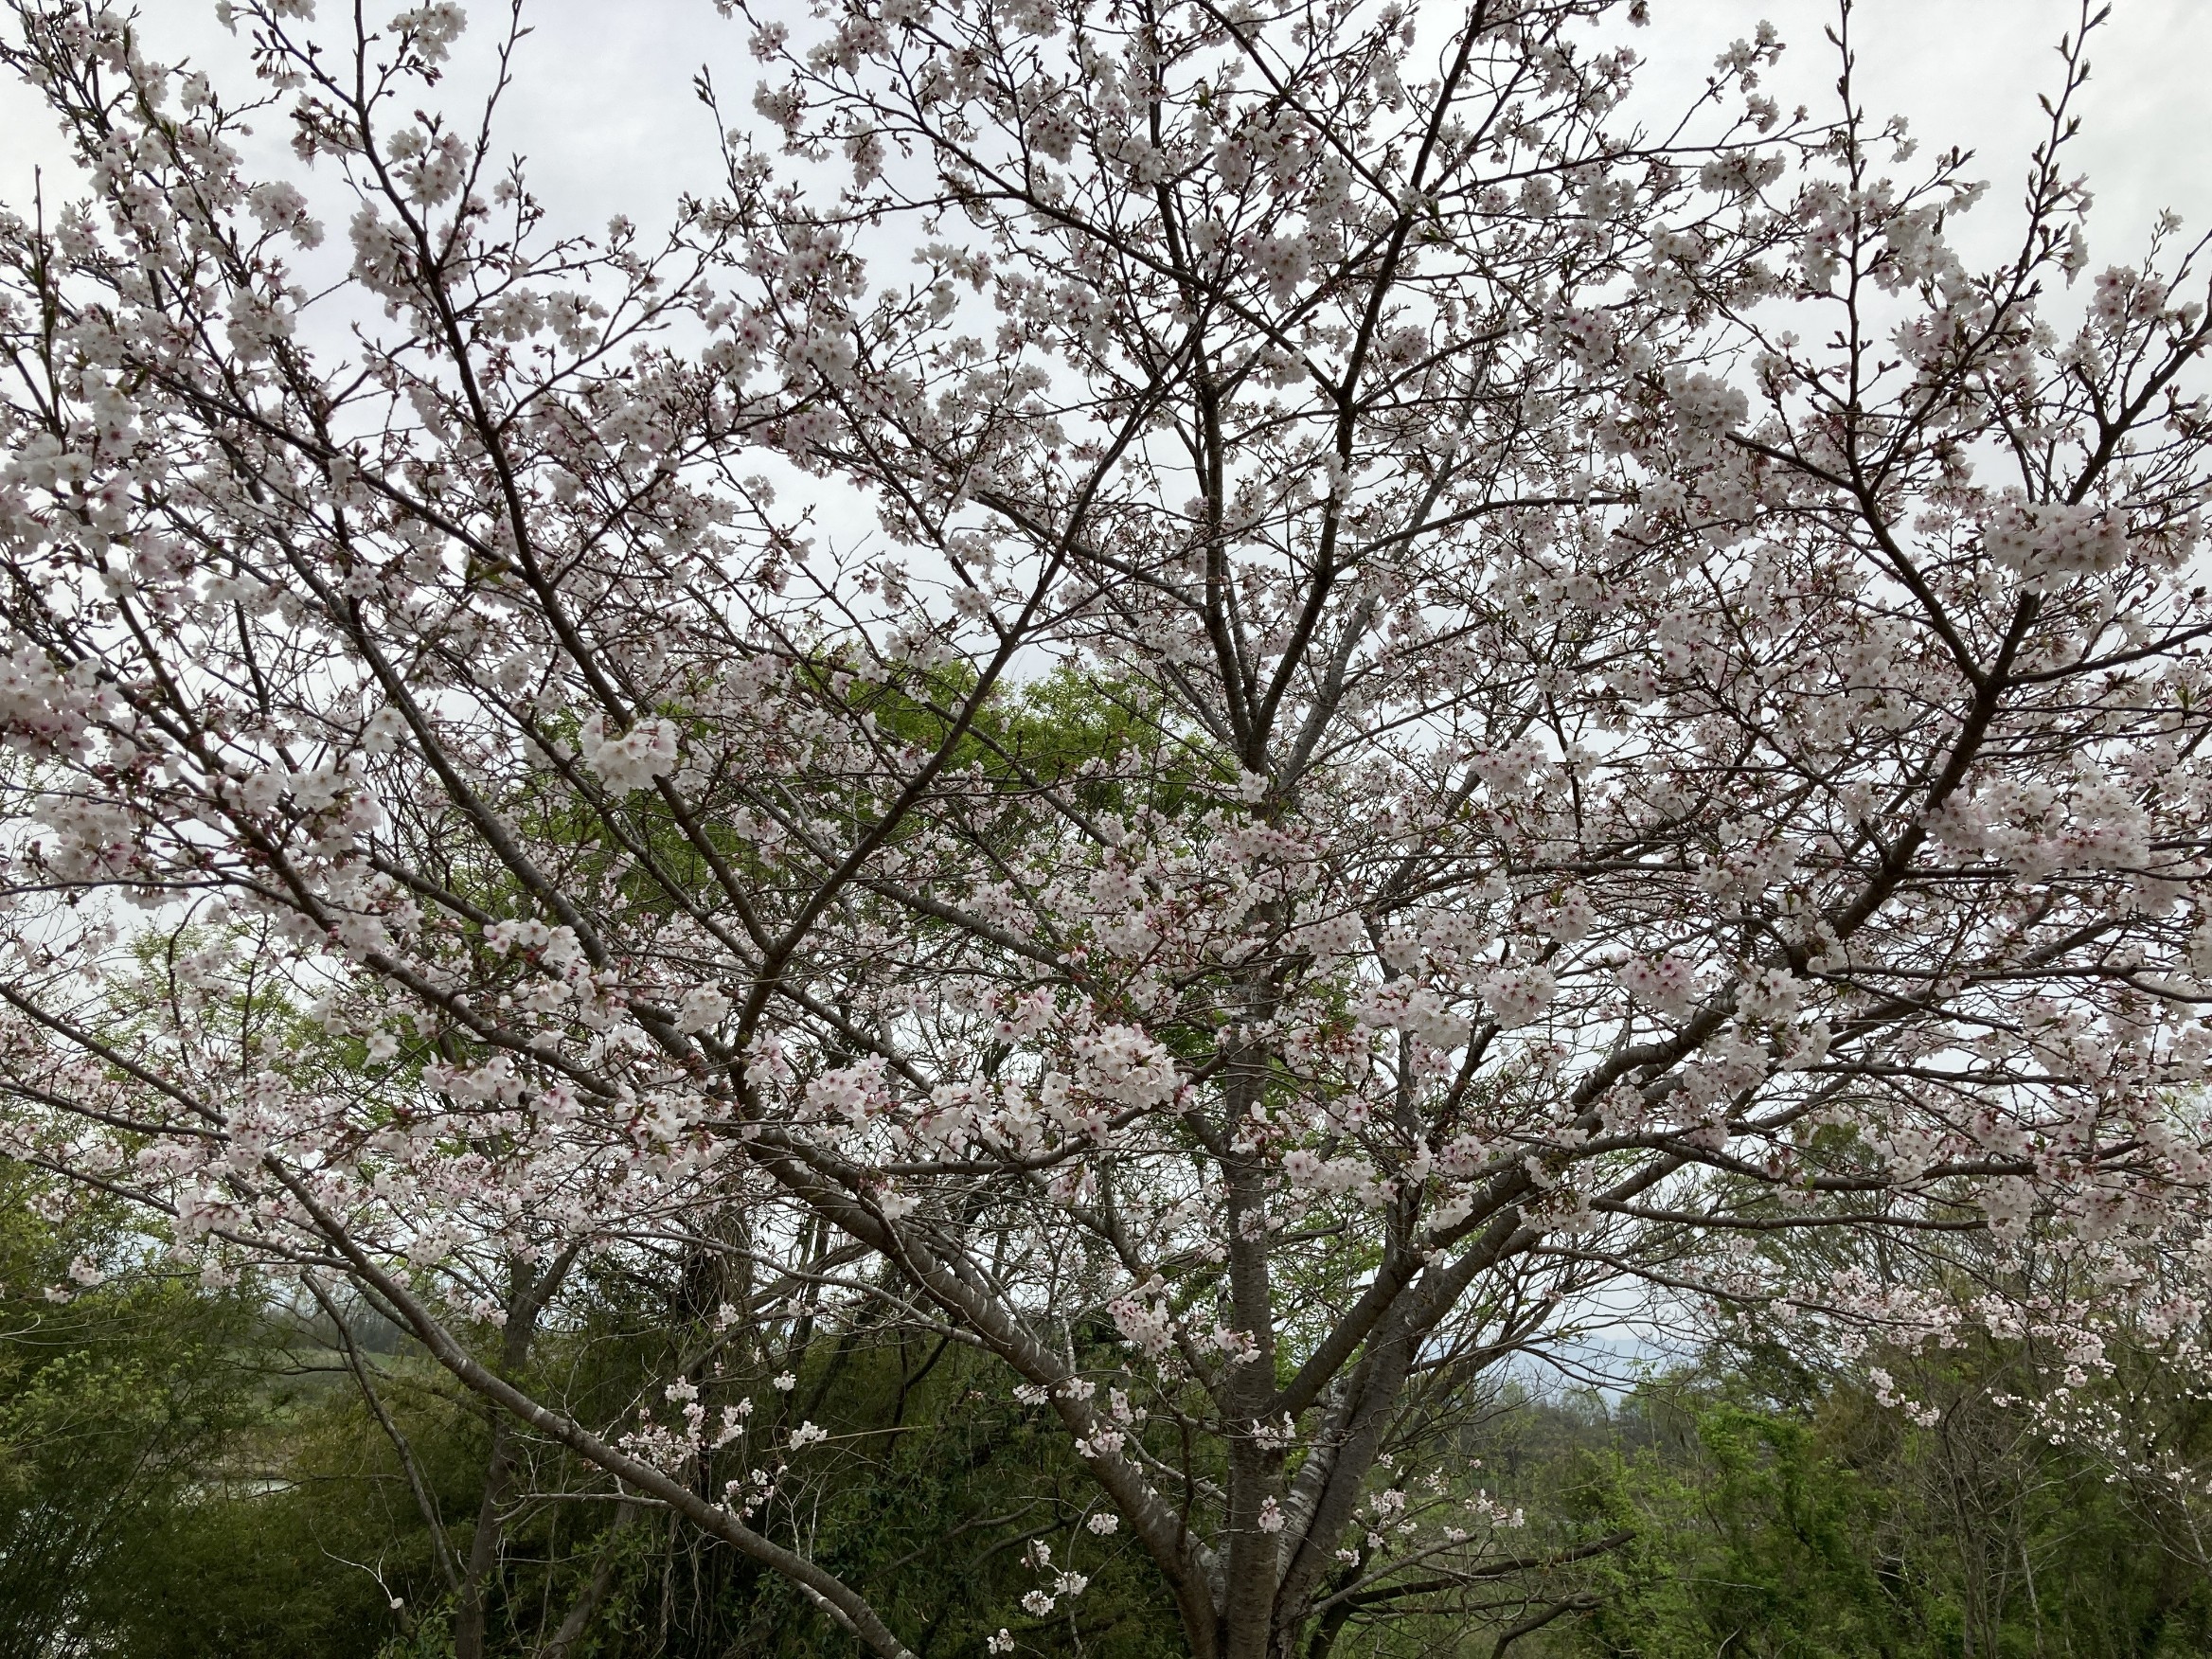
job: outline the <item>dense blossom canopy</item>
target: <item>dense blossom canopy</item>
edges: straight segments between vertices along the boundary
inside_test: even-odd
[[[912,1321],[996,1355],[1016,1396],[1061,1423],[1099,1493],[1004,1634],[1082,1594],[1084,1550],[1146,1551],[1205,1658],[1288,1653],[1356,1608],[1454,1594],[1512,1555],[1511,1516],[1457,1478],[1448,1430],[1472,1381],[1631,1293],[1767,1311],[1862,1347],[2033,1331],[2060,1344],[2078,1387],[2116,1331],[2194,1361],[2204,1308],[2211,920],[2203,281],[2168,223],[2140,264],[2093,269],[2064,146],[2086,60],[2071,37],[2011,261],[1969,271],[1944,239],[1981,187],[1861,111],[1845,70],[1832,117],[1770,100],[1771,30],[1722,53],[1704,98],[1662,133],[1632,117],[1635,3],[1505,0],[1413,9],[1336,0],[859,0],[735,8],[762,79],[745,117],[703,76],[727,177],[666,233],[555,234],[483,111],[436,109],[455,53],[526,74],[519,14],[489,46],[443,2],[368,27],[305,0],[229,0],[260,80],[252,98],[149,60],[129,18],[97,4],[17,0],[8,58],[68,126],[83,189],[0,216],[5,927],[0,1127],[9,1152],[157,1213],[179,1262],[352,1281],[491,1402],[782,1574],[883,1656],[904,1640],[786,1524],[825,1431],[752,1427],[780,1329],[814,1316]],[[481,1357],[484,1329],[546,1317],[574,1261],[625,1253],[703,1284],[695,1363],[624,1422],[580,1423]],[[1831,1237],[1819,1282],[1769,1239]]]

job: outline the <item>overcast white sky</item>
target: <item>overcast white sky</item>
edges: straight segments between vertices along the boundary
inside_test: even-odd
[[[526,155],[531,183],[557,230],[596,230],[619,212],[651,231],[682,191],[714,192],[719,184],[712,117],[692,96],[692,74],[710,66],[728,112],[748,112],[758,67],[745,48],[746,26],[718,17],[711,0],[524,0],[534,35],[526,43],[500,129],[505,147]],[[2027,152],[2046,127],[2036,96],[2058,85],[2057,39],[2079,22],[2079,0],[1857,0],[1853,28],[1862,100],[1871,115],[1904,114],[1928,150],[1960,144],[1978,153],[1975,172],[1994,185],[1987,204],[1950,234],[1970,265],[2000,259],[2018,246],[2018,205]],[[2092,268],[2132,261],[2157,211],[2172,207],[2196,234],[2212,225],[2212,129],[2203,90],[2212,63],[2212,0],[2115,0],[2112,21],[2094,37],[2091,77],[2073,169],[2090,174],[2098,198],[2091,227]],[[1822,32],[1835,15],[1835,0],[1651,0],[1652,26],[1627,37],[1650,61],[1638,89],[1644,109],[1671,114],[1696,96],[1721,49],[1768,17],[1792,45],[1769,88],[1785,103],[1831,110],[1836,60]],[[251,87],[243,54],[213,19],[213,0],[138,0],[150,55],[172,63],[188,58],[236,93]],[[43,108],[25,86],[0,77],[0,203],[27,206],[34,168],[66,175],[70,167]],[[479,0],[479,27],[458,47],[446,107],[466,112],[502,3]],[[858,499],[814,493],[817,529],[846,547],[875,538],[874,514]],[[259,139],[277,175],[294,170],[281,116],[267,116]],[[1458,15],[1463,0],[1416,0],[1436,23]],[[805,0],[762,0],[790,6],[795,22],[805,18]],[[342,236],[322,256],[343,263]],[[368,0],[396,11],[402,0]]]
[[[727,107],[746,108],[755,73],[741,25],[721,20],[708,0],[525,0],[533,27],[505,128],[508,144],[529,155],[534,185],[559,223],[596,227],[617,210],[651,225],[677,190],[713,187],[712,119],[691,96],[688,78],[703,62],[713,67]],[[1977,151],[1996,188],[1977,228],[1993,237],[2000,210],[2016,199],[2025,153],[2043,123],[2035,95],[2055,85],[2054,41],[2079,19],[2078,0],[1861,0],[1854,27],[1868,109],[1905,114],[1930,147],[1958,142]],[[2212,223],[2212,128],[2204,87],[2212,63],[2212,0],[2116,0],[2112,20],[2097,35],[2078,163],[2097,187],[2093,258],[2123,260],[2161,207],[2171,206],[2198,230]],[[1632,37],[1650,61],[1644,90],[1664,101],[1670,87],[1694,92],[1718,50],[1766,16],[1792,45],[1781,80],[1784,101],[1817,100],[1832,86],[1834,56],[1820,37],[1833,0],[1652,0],[1653,26]],[[26,88],[0,85],[0,200],[25,203],[32,166],[61,160],[51,129]],[[172,62],[187,54],[211,68],[239,63],[236,46],[213,23],[211,0],[140,0],[152,52]],[[479,6],[485,28],[503,7]]]

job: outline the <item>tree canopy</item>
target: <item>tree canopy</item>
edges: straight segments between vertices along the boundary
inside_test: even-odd
[[[1943,1410],[1902,1357],[2028,1344],[2037,1431],[2191,1505],[2185,1442],[2111,1404],[2122,1360],[2201,1375],[2206,1229],[2207,810],[2202,257],[2165,221],[2135,262],[2095,269],[2068,149],[2096,17],[2066,36],[2007,259],[1971,269],[1946,237],[1985,193],[1957,149],[1924,154],[1854,92],[1850,7],[1838,8],[1833,107],[1788,113],[1763,84],[1784,46],[1771,28],[1727,47],[1688,109],[1649,113],[1632,88],[1644,0],[1485,0],[1424,11],[1342,0],[842,0],[809,9],[726,4],[762,75],[745,116],[703,72],[723,181],[654,232],[555,225],[499,141],[499,99],[528,65],[521,4],[471,38],[454,4],[318,17],[309,0],[230,0],[254,82],[152,62],[130,16],[92,1],[12,0],[4,58],[65,126],[82,192],[0,215],[6,976],[0,987],[0,1150],[62,1191],[141,1217],[144,1257],[208,1289],[290,1283],[377,1417],[451,1593],[455,1650],[485,1651],[503,1532],[555,1448],[585,1502],[642,1507],[885,1659],[910,1659],[940,1615],[1007,1652],[1132,1572],[1197,1659],[1324,1659],[1351,1615],[1446,1621],[1509,1578],[1531,1619],[1562,1615],[1506,1503],[1468,1475],[1465,1434],[1512,1366],[1556,1362],[1627,1305],[1747,1322],[1864,1365],[1878,1403],[1926,1425]],[[1010,1606],[917,1598],[826,1521],[883,1477],[793,1357],[832,1328],[928,1371],[976,1426],[1018,1418],[1042,1516]],[[349,1333],[371,1313],[478,1404],[485,1442],[474,1525],[452,1526]],[[622,1387],[542,1357],[592,1326],[608,1282],[653,1287]],[[1701,1429],[1724,1472],[1762,1428]],[[473,51],[491,91],[469,105],[446,74]]]

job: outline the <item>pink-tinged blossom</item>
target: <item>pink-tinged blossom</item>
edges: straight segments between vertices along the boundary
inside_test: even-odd
[[[595,713],[584,722],[579,736],[580,750],[585,765],[611,788],[625,792],[648,787],[653,779],[673,770],[680,750],[675,726],[664,718],[641,721],[617,736],[609,737],[604,715]]]
[[[1534,1022],[1550,1007],[1558,994],[1558,982],[1552,971],[1539,963],[1493,971],[1483,981],[1482,998],[1485,1008],[1502,1028],[1510,1029]]]
[[[1701,995],[1691,959],[1677,952],[1654,957],[1640,957],[1631,960],[1617,972],[1621,988],[1639,1002],[1666,1019],[1679,1019],[1695,1006]]]
[[[715,1358],[562,1435],[582,1471],[780,1572],[838,1458],[792,1399],[853,1329],[959,1349],[1093,1487],[1024,1600],[1042,1618],[1084,1591],[1096,1539],[1125,1540],[1207,1650],[1298,1638],[1350,1574],[1484,1574],[1525,1518],[1431,1453],[1452,1424],[1403,1409],[1412,1356],[1543,1353],[1608,1296],[1773,1322],[1917,1415],[1936,1409],[1911,1357],[1982,1334],[2044,1354],[2022,1418],[2140,1477],[2143,1426],[2084,1404],[2143,1339],[2205,1383],[2212,1071],[2212,689],[2199,568],[2212,488],[2203,304],[2170,249],[2087,282],[2086,196],[2060,161],[2037,169],[2013,259],[1974,270],[1948,236],[1979,193],[1942,145],[1917,162],[1861,113],[1790,120],[1771,96],[1772,30],[1730,46],[1677,136],[1625,136],[1635,59],[1597,4],[1535,0],[1498,21],[1175,6],[1141,31],[1058,0],[955,8],[892,0],[746,24],[762,83],[684,210],[560,227],[481,141],[457,8],[412,7],[368,46],[294,0],[233,0],[294,139],[281,169],[241,128],[255,95],[147,62],[134,30],[97,6],[9,45],[76,144],[90,208],[0,215],[0,321],[25,371],[0,399],[0,740],[7,744],[0,1153],[130,1206],[164,1273],[349,1277],[493,1409],[584,1410],[527,1364],[472,1369],[486,1335],[516,1353],[590,1281],[705,1292],[654,1349]],[[880,1659],[906,1659],[895,1620],[817,1561],[800,1576]],[[1907,1228],[1925,1280],[1864,1265]],[[2078,39],[2060,61],[2054,145],[2080,80]],[[1817,1275],[1768,1236],[1820,1239]]]

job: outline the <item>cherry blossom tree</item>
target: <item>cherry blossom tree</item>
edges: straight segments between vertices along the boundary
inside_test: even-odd
[[[519,4],[485,44],[442,2],[378,19],[305,0],[228,0],[259,78],[246,93],[151,60],[131,18],[98,5],[15,0],[8,58],[75,141],[82,192],[4,218],[7,969],[0,1058],[9,1153],[146,1207],[180,1263],[350,1282],[507,1419],[780,1575],[885,1659],[912,1639],[809,1553],[790,1499],[835,1448],[765,1409],[791,1332],[821,1317],[910,1323],[991,1356],[1097,1488],[993,1650],[1082,1595],[1086,1550],[1141,1549],[1204,1659],[1324,1653],[1349,1618],[1463,1602],[1529,1561],[1453,1437],[1487,1377],[1632,1293],[1784,1308],[1875,1341],[1945,1340],[1965,1320],[2083,1331],[2119,1308],[2193,1343],[2205,1255],[2206,717],[2202,268],[2167,223],[2137,265],[2095,266],[2066,155],[2089,23],[2067,38],[2009,260],[1970,271],[1945,239],[1982,187],[1859,107],[1843,9],[1838,108],[1818,119],[1771,101],[1772,30],[1722,51],[1703,98],[1654,125],[1631,87],[1643,0],[1486,0],[1426,11],[1337,0],[888,0],[731,9],[763,78],[744,116],[703,73],[726,185],[647,233],[559,234],[496,141],[499,98],[527,62]],[[621,1422],[583,1422],[518,1382],[521,1352],[576,1261],[607,1254],[700,1284],[694,1359]],[[1989,1263],[2036,1256],[2066,1267],[1939,1296],[1868,1262]],[[494,85],[481,109],[434,110],[453,54],[479,50]],[[1821,1282],[1760,1240],[1811,1228],[1853,1244]]]

